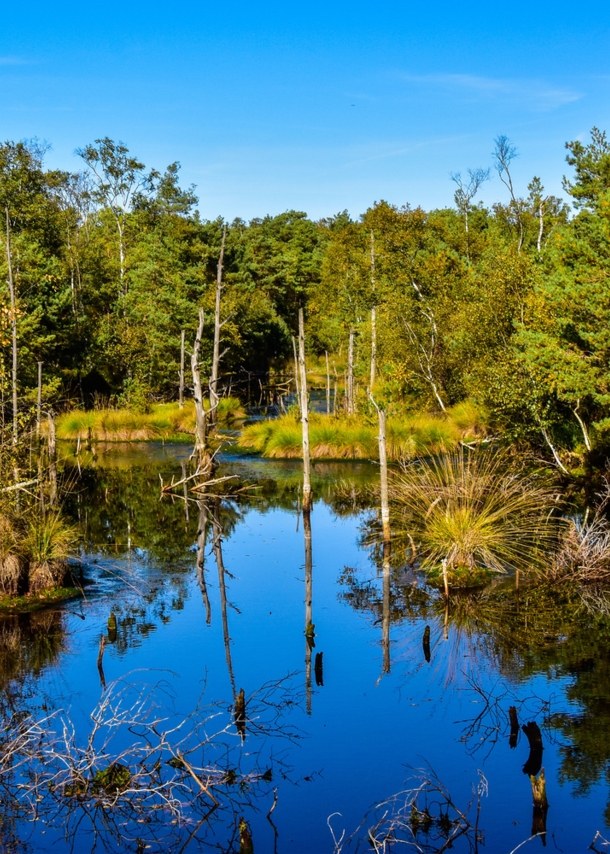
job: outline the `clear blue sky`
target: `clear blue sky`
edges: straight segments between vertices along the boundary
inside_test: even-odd
[[[147,165],[162,168],[173,160],[181,161],[183,183],[196,183],[203,217],[247,218],[297,208],[319,218],[346,208],[356,216],[378,199],[431,207],[452,204],[451,172],[490,164],[494,136],[507,134],[520,151],[514,175],[521,192],[536,173],[550,191],[560,195],[566,140],[586,139],[593,124],[610,131],[610,3],[596,0],[581,4],[542,0],[506,3],[476,2],[320,2],[290,3],[190,0],[174,2],[32,2],[4,4],[0,37],[0,111],[3,139],[44,138],[53,145],[48,165],[69,169],[81,168],[73,150],[104,135],[123,140]],[[485,202],[506,196],[497,177],[485,187]]]

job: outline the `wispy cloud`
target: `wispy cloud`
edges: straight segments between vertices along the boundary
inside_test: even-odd
[[[445,89],[470,100],[496,99],[501,98],[520,102],[533,108],[550,110],[583,98],[582,93],[568,87],[556,86],[538,79],[516,78],[499,78],[465,74],[437,74],[421,75],[401,74],[401,79],[407,82],[425,86]]]

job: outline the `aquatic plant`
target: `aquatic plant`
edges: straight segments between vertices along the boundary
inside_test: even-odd
[[[405,467],[402,473],[394,478],[391,488],[395,532],[406,537],[410,535],[418,541],[419,565],[432,577],[439,576],[445,567],[451,583],[468,585],[484,579],[493,573],[503,573],[509,570],[529,570],[542,565],[549,551],[556,543],[560,521],[554,513],[555,499],[549,480],[538,473],[529,473],[505,452],[482,449],[472,452],[461,448],[453,454],[444,454],[417,461]]]

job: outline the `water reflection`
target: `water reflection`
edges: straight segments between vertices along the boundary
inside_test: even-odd
[[[349,768],[342,778],[353,801],[367,782],[348,749],[324,740],[338,709],[349,701],[354,722],[342,722],[347,737],[364,752],[362,730],[374,701],[376,714],[385,714],[380,696],[396,717],[386,716],[388,735],[370,728],[367,740],[381,739],[379,765],[403,764],[412,754],[435,749],[452,767],[464,757],[517,772],[518,782],[507,796],[506,819],[526,802],[530,827],[531,781],[558,761],[559,782],[568,782],[577,796],[593,796],[597,785],[610,779],[610,622],[601,599],[587,607],[570,587],[547,589],[502,583],[471,593],[441,597],[423,585],[401,549],[375,541],[358,553],[359,564],[347,569],[337,534],[346,518],[356,541],[358,523],[368,533],[370,494],[365,485],[377,472],[360,468],[336,486],[337,467],[317,467],[316,494],[322,497],[313,517],[302,517],[302,531],[295,535],[294,514],[298,504],[299,466],[275,466],[253,461],[229,465],[225,472],[240,471],[243,483],[258,484],[238,499],[195,498],[188,492],[159,501],[159,469],[167,483],[173,473],[184,476],[186,464],[161,458],[153,465],[103,466],[83,471],[83,487],[69,498],[68,509],[80,523],[88,572],[98,583],[89,587],[83,613],[100,615],[87,647],[75,633],[71,642],[96,679],[95,658],[101,629],[104,637],[107,679],[136,652],[146,667],[169,646],[167,661],[194,681],[188,667],[210,668],[210,678],[235,755],[224,768],[227,791],[237,787],[236,767],[254,774],[246,756],[258,746],[256,679],[280,658],[298,672],[306,725],[312,731],[313,768],[338,774],[342,762]],[[65,615],[56,610],[0,622],[0,677],[5,687],[3,702],[18,710],[25,708],[24,692],[16,690],[29,673],[30,683],[57,661],[65,647],[65,621],[81,607],[67,606]],[[477,699],[476,717],[446,711],[443,724],[413,721],[416,743],[401,741],[396,723],[429,701],[430,717],[459,694]],[[238,848],[242,817],[258,848],[262,828],[239,803],[230,819],[223,819],[227,846]],[[276,817],[280,834],[291,835],[296,806],[289,816],[281,812],[289,798],[280,790]],[[530,751],[523,723],[531,734],[537,726],[546,753]],[[255,550],[244,539],[260,533],[248,576],[239,577],[241,565]],[[280,775],[261,789],[269,800],[262,808],[263,819],[272,802],[271,792],[285,781]],[[276,560],[290,563],[291,587],[273,568]],[[287,721],[297,703],[293,688],[283,707]],[[316,529],[315,618],[312,523]],[[315,807],[329,815],[334,804],[325,802]],[[317,799],[313,785],[298,797]],[[199,827],[191,844],[196,848],[205,831]],[[276,766],[261,760],[260,775]],[[383,675],[373,701],[369,689]],[[180,839],[181,846],[203,816]],[[549,794],[554,810],[559,793]],[[534,826],[543,833],[539,812]],[[398,694],[403,706],[390,706]],[[242,608],[243,614],[232,605],[233,596]],[[274,538],[283,536],[283,552]],[[304,578],[298,568],[304,554]],[[189,648],[198,650],[195,665]],[[267,851],[278,841],[269,837]]]

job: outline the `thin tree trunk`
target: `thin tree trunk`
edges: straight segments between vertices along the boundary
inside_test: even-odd
[[[303,464],[303,511],[310,511],[312,504],[312,495],[310,475],[310,455],[309,432],[308,403],[308,396],[305,353],[304,316],[302,307],[300,308],[298,317],[299,329],[299,349],[300,399],[302,434]]]
[[[17,384],[18,362],[17,335],[17,318],[15,286],[14,282],[12,264],[12,256],[10,238],[10,223],[8,205],[5,209],[6,221],[6,247],[8,274],[8,281],[11,309],[12,362],[12,398],[13,420],[13,443],[17,445],[18,437],[18,407]]]
[[[382,529],[383,543],[389,543],[391,538],[389,498],[386,426],[386,413],[375,401],[373,395],[369,392],[369,396],[378,414],[378,423],[379,427],[378,440],[380,467],[380,496]]]
[[[199,364],[199,356],[204,326],[204,311],[201,307],[199,310],[199,321],[192,354],[191,358],[191,362],[194,396],[196,419],[194,456],[196,456],[199,465],[204,465],[207,461],[207,425],[205,409],[204,410]]]
[[[313,649],[315,645],[314,637],[315,631],[312,608],[313,598],[313,577],[312,542],[310,510],[303,506],[303,522],[305,557],[305,637],[306,641],[305,660],[306,692],[306,703],[307,713],[311,715],[312,683],[311,662]]]
[[[329,364],[328,351],[325,351],[326,367],[326,411],[328,416],[330,413],[330,373]]]
[[[182,409],[184,405],[184,386],[185,378],[184,374],[185,360],[185,330],[181,330],[181,344],[180,367],[179,396],[179,408]]]
[[[293,351],[294,357],[294,369],[295,395],[300,402],[299,374],[299,366],[297,350],[297,345],[296,340],[294,336],[292,336]]]
[[[211,625],[211,606],[207,586],[205,572],[205,550],[207,530],[207,506],[203,500],[198,501],[199,513],[197,540],[196,574],[202,597],[206,613],[206,624]]]
[[[56,455],[56,440],[55,417],[53,410],[49,410],[48,417],[48,445],[49,467],[49,480],[50,484],[49,495],[49,502],[51,506],[55,506],[57,499],[57,478]]]
[[[220,523],[217,517],[217,513],[218,507],[215,507],[212,517],[213,531],[213,548],[218,570],[219,586],[223,631],[223,635],[228,673],[234,700],[235,700],[237,695],[233,669],[227,613],[226,572],[224,565],[222,550],[222,531]]]
[[[373,304],[371,311],[371,350],[370,373],[370,386],[371,392],[373,391],[376,377],[377,338],[376,319],[376,288],[375,265],[375,246],[374,233],[372,229],[370,233],[371,243],[370,251],[371,255],[371,285]]]
[[[537,250],[538,254],[541,254],[541,248],[544,229],[543,208],[543,202],[540,198],[539,207],[539,229],[537,241]]]
[[[42,370],[43,362],[38,360],[38,373],[37,396],[37,407],[36,430],[37,439],[40,439],[42,410]],[[80,432],[79,437],[80,439]]]
[[[383,546],[383,594],[382,627],[382,641],[383,655],[382,674],[389,674],[391,670],[390,641],[391,601],[391,543],[384,541]]]
[[[354,329],[350,328],[349,336],[348,355],[347,378],[347,388],[346,392],[347,402],[347,411],[348,415],[354,415]]]
[[[210,404],[210,424],[212,428],[215,428],[217,421],[217,411],[219,399],[217,386],[218,382],[220,355],[220,334],[222,325],[220,319],[223,267],[226,237],[226,223],[223,227],[222,241],[217,268],[214,327],[213,356],[209,390]]]

